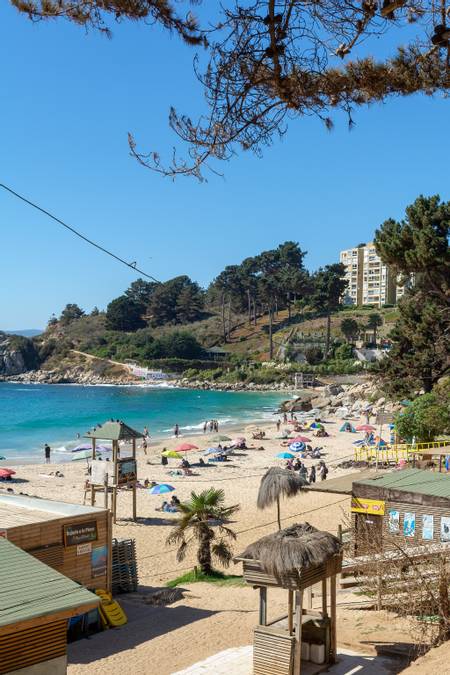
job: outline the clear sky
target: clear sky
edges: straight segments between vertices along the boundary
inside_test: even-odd
[[[356,127],[349,133],[344,118],[338,119],[335,130],[328,133],[319,120],[308,118],[292,122],[286,138],[265,151],[263,160],[247,153],[222,166],[226,178],[212,176],[203,185],[192,179],[167,180],[137,165],[128,152],[127,131],[134,133],[142,149],[155,149],[168,156],[174,140],[166,122],[170,104],[194,116],[199,109],[201,90],[192,72],[193,50],[154,27],[128,24],[115,25],[112,41],[64,22],[31,23],[4,1],[0,6],[0,180],[44,207],[161,280],[185,273],[205,286],[223,267],[287,240],[296,240],[307,253],[306,264],[310,270],[337,260],[339,250],[371,239],[375,228],[388,217],[401,217],[405,206],[419,194],[435,194],[449,200],[448,137],[449,101],[416,96],[356,111]],[[75,302],[88,311],[95,305],[103,308],[136,278],[131,271],[96,251],[45,217],[0,190],[1,263],[0,268],[0,330],[43,327],[52,312],[59,313],[67,302]]]

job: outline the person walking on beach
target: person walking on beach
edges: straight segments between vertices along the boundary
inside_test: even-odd
[[[281,425],[281,421],[279,418],[276,423],[277,432],[281,431],[280,430]]]
[[[320,462],[320,466],[319,473],[321,481],[322,481],[326,480],[328,472],[328,468],[327,468],[325,463],[323,460]]]
[[[144,426],[143,435],[144,435],[144,439],[147,439],[148,441],[149,435],[149,431],[147,426]]]
[[[208,422],[206,420],[203,426],[203,433],[206,433],[207,431],[208,426]]]
[[[312,484],[316,482],[316,469],[314,465],[312,467],[311,465],[309,476],[309,483]]]
[[[45,461],[46,464],[49,464],[50,462],[51,449],[47,442],[44,447]]]
[[[142,447],[144,451],[144,454],[147,455],[147,446],[148,448],[147,439],[149,437],[145,436],[143,439],[142,443]]]
[[[283,422],[286,424],[288,420],[286,412],[284,412],[283,415]]]
[[[177,424],[175,424],[174,430],[174,434],[177,439],[179,435],[179,425]]]

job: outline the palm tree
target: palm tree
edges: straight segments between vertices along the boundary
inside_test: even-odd
[[[279,530],[281,530],[280,503],[281,496],[288,497],[294,496],[303,490],[304,486],[308,485],[308,481],[292,471],[278,467],[271,467],[264,475],[261,480],[257,501],[257,507],[262,510],[276,502],[277,506],[277,517]]]
[[[197,552],[197,560],[203,573],[208,574],[212,573],[212,559],[213,555],[223,566],[228,567],[232,559],[232,554],[230,546],[226,539],[236,539],[235,532],[222,523],[240,509],[238,505],[228,507],[224,505],[225,498],[224,491],[211,488],[200,493],[191,492],[190,500],[179,505],[180,514],[175,526],[167,538],[167,544],[178,544],[177,559],[180,563],[185,557],[189,544],[196,541],[198,545]],[[211,519],[218,521],[216,532],[211,526]]]
[[[345,337],[348,342],[353,342],[354,338],[358,331],[358,323],[354,319],[350,318],[344,318],[341,322],[340,327],[341,331]]]
[[[373,331],[373,332],[375,346],[377,342],[377,328],[383,325],[383,320],[379,313],[371,313],[368,318],[367,327]]]

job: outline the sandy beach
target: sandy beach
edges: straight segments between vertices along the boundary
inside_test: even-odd
[[[127,626],[112,633],[107,632],[71,645],[69,649],[69,673],[120,673],[126,661],[128,669],[167,675],[226,648],[251,644],[253,628],[257,619],[257,597],[252,588],[241,586],[223,587],[201,583],[187,585],[184,599],[168,607],[153,607],[144,602],[150,591],[192,568],[195,563],[195,546],[182,563],[177,563],[175,547],[166,545],[166,539],[176,515],[157,511],[163,499],[141,488],[138,492],[138,522],[131,521],[131,492],[121,491],[118,498],[118,523],[114,526],[113,537],[136,539],[140,585],[139,592],[119,598],[130,620]],[[171,483],[179,500],[187,499],[192,491],[199,491],[213,486],[224,490],[227,504],[239,504],[240,508],[231,525],[237,534],[234,552],[239,553],[247,544],[277,528],[275,508],[259,511],[255,506],[261,477],[270,466],[283,465],[284,461],[274,458],[282,449],[274,422],[261,425],[267,436],[263,441],[253,441],[250,427],[219,430],[229,436],[244,435],[249,449],[236,452],[229,462],[210,464],[200,468],[194,467],[192,476],[170,476],[180,462],[171,458],[167,467],[162,466],[160,459],[162,447],[172,448],[179,442],[175,438],[150,444],[146,454],[138,448],[138,478]],[[87,466],[87,461],[17,466],[17,481],[9,485],[15,492],[78,503],[83,503]],[[338,602],[340,622],[338,632],[340,645],[369,653],[373,652],[375,640],[392,639],[392,632],[398,631],[398,640],[407,638],[407,627],[403,621],[382,619],[383,613],[349,610],[356,596],[344,591]],[[306,492],[298,497],[282,502],[282,525],[307,521],[317,527],[336,533],[339,523],[345,524],[349,508],[349,497]],[[361,435],[339,432],[342,421],[329,418],[326,424],[329,438],[313,438],[312,431],[305,432],[314,445],[323,446],[323,457],[329,468],[328,479],[353,470],[336,468],[341,461],[353,457],[352,442]],[[211,445],[215,433],[200,435],[183,435],[180,440],[198,445],[202,451]],[[285,596],[275,590],[271,594],[271,611],[280,615],[284,610]],[[200,453],[194,450],[186,454],[192,464],[199,459]],[[241,574],[240,566],[232,564],[229,573]],[[64,474],[62,478],[48,475],[56,470]],[[307,467],[319,461],[306,459]],[[103,506],[102,495],[96,504]]]

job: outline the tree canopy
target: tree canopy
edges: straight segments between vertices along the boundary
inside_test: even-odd
[[[317,0],[313,2],[298,2],[294,0],[238,0],[234,3],[207,2],[202,13],[203,26],[188,9],[195,1],[154,0],[9,0],[15,7],[33,20],[66,19],[84,27],[102,31],[109,35],[111,23],[127,20],[158,23],[166,29],[179,34],[188,44],[205,46],[207,59],[194,59],[194,70],[205,90],[206,112],[197,122],[171,108],[169,122],[176,135],[187,147],[186,159],[179,159],[175,153],[167,166],[156,152],[145,153],[138,150],[133,135],[129,136],[131,152],[142,164],[166,175],[193,175],[200,179],[210,160],[228,160],[239,150],[251,150],[258,154],[277,137],[286,133],[288,121],[307,115],[316,115],[331,129],[333,111],[344,111],[351,125],[355,108],[401,95],[447,93],[450,85],[449,65],[450,35],[447,0],[363,0],[357,3],[352,0]]]
[[[407,291],[399,303],[400,316],[391,334],[392,348],[383,366],[386,388],[395,394],[409,396],[421,389],[429,393],[433,386],[448,370],[450,363],[450,249],[448,241],[450,226],[450,202],[441,202],[438,195],[430,197],[421,196],[406,209],[406,218],[399,222],[389,218],[375,233],[375,245],[382,260],[393,267],[398,273],[413,280],[412,288]]]

